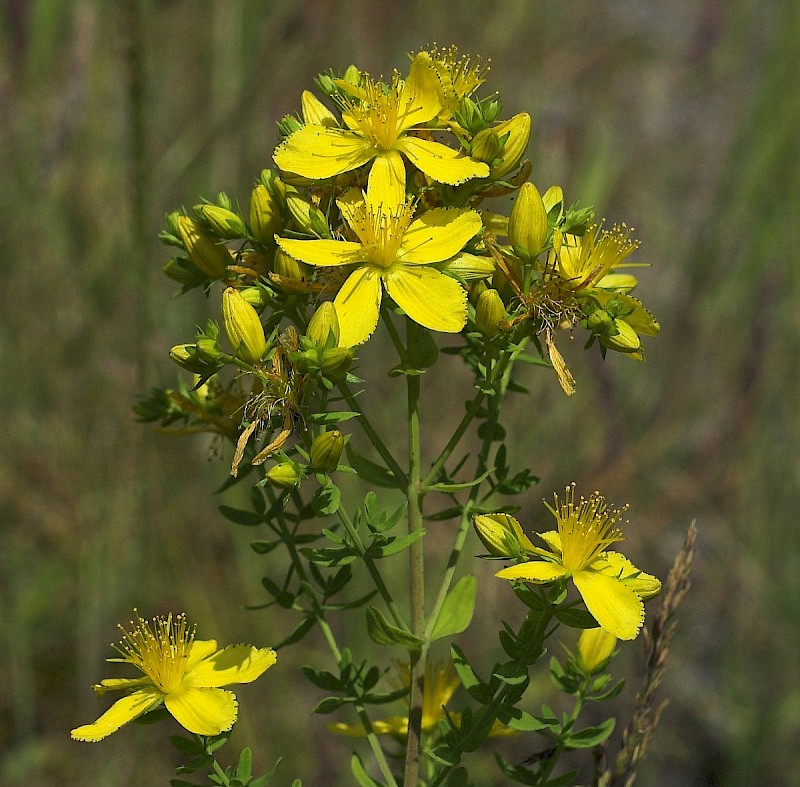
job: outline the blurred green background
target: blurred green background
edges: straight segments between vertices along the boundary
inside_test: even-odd
[[[134,422],[131,409],[137,395],[176,378],[166,351],[206,318],[207,304],[197,292],[173,305],[174,286],[159,272],[170,253],[155,241],[165,212],[223,190],[245,203],[253,180],[271,161],[276,119],[299,108],[299,94],[319,71],[353,64],[377,74],[405,68],[407,51],[435,42],[492,58],[488,90],[501,91],[506,115],[529,110],[535,126],[528,152],[539,188],[561,183],[568,198],[596,204],[600,215],[636,227],[643,269],[639,294],[663,324],[643,367],[611,353],[605,363],[564,336],[560,342],[578,381],[578,394],[568,401],[546,371],[524,370],[532,395],[510,400],[507,421],[515,451],[543,480],[523,501],[530,527],[543,522],[540,500],[570,481],[631,505],[627,552],[645,570],[664,576],[692,517],[699,525],[694,587],[682,610],[663,695],[671,698],[638,785],[791,785],[800,783],[800,506],[798,337],[800,333],[800,5],[794,0],[609,1],[449,0],[178,1],[2,0],[0,4],[0,233],[5,284],[0,292],[0,405],[3,415],[0,488],[0,779],[3,785],[165,785],[178,761],[161,728],[133,726],[97,745],[72,742],[68,729],[96,718],[103,707],[88,687],[107,673],[108,644],[136,605],[144,614],[185,609],[205,637],[268,644],[282,637],[295,621],[273,612],[245,612],[241,605],[265,601],[258,579],[269,566],[247,546],[252,534],[223,520],[212,491],[226,475],[229,456],[202,438],[167,439]],[[349,784],[336,774],[352,744],[323,734],[324,719],[308,714],[320,695],[299,676],[299,663],[325,663],[319,640],[312,637],[281,656],[281,669],[238,691],[242,716],[229,749],[257,741],[260,768],[285,755],[278,784]],[[469,653],[495,630],[509,598],[482,563],[478,617],[460,643]],[[383,397],[395,397],[376,343],[365,352],[361,368]],[[502,744],[510,759],[527,757],[539,744],[520,738]],[[635,672],[639,648],[631,644],[625,654]],[[622,710],[638,684],[632,676]],[[395,430],[389,406],[384,428]]]

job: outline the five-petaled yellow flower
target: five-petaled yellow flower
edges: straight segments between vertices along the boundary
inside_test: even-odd
[[[188,626],[184,615],[153,618],[153,626],[138,615],[130,632],[121,628],[124,636],[119,646],[115,646],[122,657],[107,660],[132,664],[144,673],[144,677],[128,679],[121,678],[105,679],[93,687],[98,696],[110,690],[131,690],[93,723],[71,730],[73,739],[84,741],[99,741],[129,722],[163,704],[176,720],[189,731],[201,735],[217,735],[231,728],[237,717],[237,702],[234,694],[219,687],[235,683],[252,682],[276,662],[276,652],[270,648],[261,648],[240,644],[218,650],[216,640],[195,640],[193,627]]]
[[[407,79],[402,81],[396,73],[389,86],[365,77],[360,88],[344,82],[337,83],[351,94],[341,117],[348,128],[339,128],[313,123],[307,124],[294,133],[277,148],[273,158],[280,169],[308,178],[325,179],[348,172],[374,160],[368,177],[371,185],[375,180],[401,200],[405,193],[405,168],[402,156],[435,181],[455,185],[476,177],[489,177],[489,167],[444,144],[408,133],[436,118],[442,108],[441,89],[435,68],[428,53],[420,53],[414,58]]]
[[[607,506],[603,497],[595,493],[574,503],[574,484],[566,488],[564,504],[555,495],[555,507],[547,506],[557,520],[558,530],[538,534],[550,549],[533,548],[538,559],[504,569],[496,574],[500,578],[525,581],[543,584],[571,578],[582,597],[588,610],[604,630],[620,639],[627,640],[636,638],[644,619],[644,600],[657,594],[662,586],[657,578],[639,571],[632,563],[619,553],[607,551],[607,546],[624,539],[616,524],[620,521],[622,511]]]
[[[299,240],[276,237],[276,241],[286,253],[298,260],[317,266],[357,265],[341,287],[334,301],[340,327],[340,346],[351,347],[366,341],[377,326],[383,287],[412,320],[432,330],[455,333],[462,329],[466,320],[466,292],[456,280],[430,266],[445,261],[452,265],[458,262],[455,258],[464,246],[482,228],[480,216],[473,210],[449,208],[434,208],[413,219],[413,203],[393,201],[393,195],[383,190],[371,179],[366,194],[352,188],[337,202],[343,218],[358,240]]]

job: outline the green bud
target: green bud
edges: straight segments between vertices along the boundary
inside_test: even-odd
[[[338,379],[345,375],[351,365],[353,358],[353,353],[352,348],[336,347],[322,350],[321,357],[320,368],[324,376],[332,380]]]
[[[236,354],[248,363],[254,364],[260,361],[266,351],[266,340],[263,327],[257,312],[236,289],[229,287],[223,292],[222,305],[223,321],[228,338]]]
[[[594,333],[601,335],[609,334],[609,331],[613,332],[614,319],[607,311],[598,308],[587,316],[587,327]]]
[[[302,281],[310,277],[310,268],[306,264],[296,260],[284,252],[282,249],[278,248],[275,253],[273,264],[273,269],[275,273],[283,278]]]
[[[216,360],[206,359],[203,354],[199,352],[196,344],[183,344],[172,347],[169,353],[170,358],[181,367],[194,374],[203,375],[208,375],[212,374],[218,370],[222,364]]]
[[[299,230],[324,238],[330,238],[330,233],[326,218],[317,208],[302,198],[297,190],[291,186],[286,188],[286,199],[287,207],[292,219]]]
[[[218,364],[223,361],[224,355],[217,340],[210,337],[203,336],[197,339],[196,348],[196,354],[199,359],[207,363]]]
[[[497,290],[493,289],[487,289],[479,296],[476,308],[476,323],[478,328],[484,336],[491,338],[498,334],[500,330],[500,323],[506,316],[505,308],[502,300]]]
[[[482,293],[486,291],[488,287],[485,281],[481,279],[482,280],[477,280],[471,283],[469,287],[468,294],[469,301],[476,305]]]
[[[185,215],[180,215],[177,220],[180,235],[186,249],[192,261],[200,270],[212,279],[223,278],[226,274],[226,266],[233,262],[233,258],[229,250],[215,238],[204,230],[197,222]]]
[[[251,194],[249,210],[250,227],[253,235],[256,239],[264,243],[274,244],[274,236],[282,227],[282,218],[280,208],[276,199],[265,185],[260,183],[255,186]]]
[[[290,136],[302,128],[302,123],[298,118],[292,115],[286,115],[277,123],[278,129],[282,136],[286,137]]]
[[[314,470],[324,473],[330,473],[336,470],[344,448],[345,438],[337,429],[319,435],[314,439],[310,451],[310,464]]]
[[[336,91],[336,87],[332,77],[328,74],[319,74],[314,80],[322,92],[329,96],[334,94]]]
[[[338,316],[332,301],[325,301],[316,310],[309,323],[306,334],[316,347],[338,347],[340,331]]]
[[[550,186],[542,197],[545,208],[553,226],[559,222],[563,214],[563,204],[564,206],[563,190],[558,186]]]
[[[219,237],[229,239],[240,238],[246,236],[246,229],[243,221],[237,214],[227,208],[209,204],[194,205],[195,214]]]
[[[262,287],[246,287],[238,290],[239,294],[252,306],[258,310],[268,305],[272,299],[272,293],[268,290]]]
[[[510,515],[500,513],[488,515],[478,515],[473,518],[473,523],[476,533],[490,554],[497,557],[514,557],[521,556],[534,549],[533,545],[523,531],[518,521]]]
[[[477,134],[486,127],[486,125],[479,105],[468,97],[463,97],[454,113],[454,115],[459,125],[470,134]]]
[[[471,144],[470,153],[471,157],[490,164],[499,157],[503,147],[500,138],[494,130],[488,128],[479,132],[473,139]]]
[[[546,242],[548,231],[547,213],[541,196],[533,183],[527,181],[519,189],[517,198],[510,215],[508,227],[508,236],[514,249],[518,256],[524,259],[531,259],[539,253]]]
[[[617,333],[612,335],[608,334],[601,336],[601,341],[602,345],[619,352],[628,353],[633,353],[638,351],[641,346],[640,340],[635,330],[626,321],[619,319],[613,319],[613,326],[617,329]]]
[[[205,280],[205,278],[195,265],[187,258],[171,258],[161,269],[167,277],[183,285],[193,285]]]
[[[343,76],[343,80],[355,86],[359,86],[361,82],[361,71],[356,66],[351,64],[345,71]]]
[[[266,480],[272,485],[279,488],[290,489],[294,487],[302,481],[304,477],[304,473],[302,467],[297,463],[290,461],[285,461],[276,464],[265,474]]]

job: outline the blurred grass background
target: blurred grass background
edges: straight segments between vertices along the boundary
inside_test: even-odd
[[[356,65],[377,74],[406,66],[405,52],[435,41],[492,58],[488,89],[502,92],[506,116],[527,109],[535,120],[529,154],[540,189],[559,182],[570,199],[596,204],[602,216],[635,226],[642,242],[640,295],[663,324],[642,367],[611,353],[606,363],[561,339],[580,388],[570,401],[542,370],[525,370],[532,396],[510,400],[507,419],[518,459],[528,461],[543,482],[526,497],[525,514],[532,527],[542,522],[539,498],[571,481],[631,504],[628,552],[643,568],[664,577],[690,519],[697,518],[700,532],[694,589],[682,611],[665,692],[671,698],[639,785],[791,785],[800,783],[800,527],[798,364],[800,249],[800,6],[793,0],[538,2],[526,0],[317,0],[306,2],[3,0],[0,4],[0,218],[5,285],[0,292],[0,405],[3,415],[0,496],[0,781],[4,785],[141,785],[166,783],[177,762],[160,729],[134,726],[96,746],[71,742],[68,729],[96,718],[102,708],[88,687],[102,676],[117,621],[128,621],[133,605],[146,613],[185,609],[206,637],[263,644],[277,641],[293,623],[274,613],[248,613],[239,606],[264,601],[258,585],[266,563],[248,549],[249,534],[221,519],[212,493],[228,466],[202,438],[172,440],[134,423],[130,408],[138,394],[175,380],[166,352],[206,317],[206,303],[196,294],[172,306],[173,286],[159,271],[169,254],[155,239],[165,212],[223,190],[245,202],[253,179],[271,160],[277,118],[298,108],[299,94],[320,70]],[[299,774],[307,784],[349,784],[337,771],[351,745],[323,735],[323,720],[307,713],[320,696],[299,677],[298,664],[315,661],[319,643],[313,636],[281,658],[285,670],[239,690],[242,715],[230,749],[256,741],[262,769],[284,754],[279,785]],[[461,641],[468,653],[495,629],[507,597],[480,565],[480,617]],[[520,738],[503,746],[508,757],[526,757],[536,745]],[[392,391],[379,362],[375,388]]]

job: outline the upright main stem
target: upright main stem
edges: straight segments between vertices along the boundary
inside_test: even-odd
[[[421,467],[419,403],[420,395],[420,375],[407,375],[408,433],[408,452],[409,456],[407,480],[408,526],[409,534],[414,534],[423,528],[421,504]],[[426,648],[421,651],[415,650],[410,651],[410,682],[409,715],[404,786],[416,787],[418,774],[422,720],[422,703],[424,674],[424,655]],[[409,552],[410,597],[412,634],[420,638],[424,638],[425,620],[424,577],[424,552],[423,539],[419,538],[412,543]],[[407,362],[414,365],[416,361],[416,324],[407,318],[406,323],[407,345]]]

